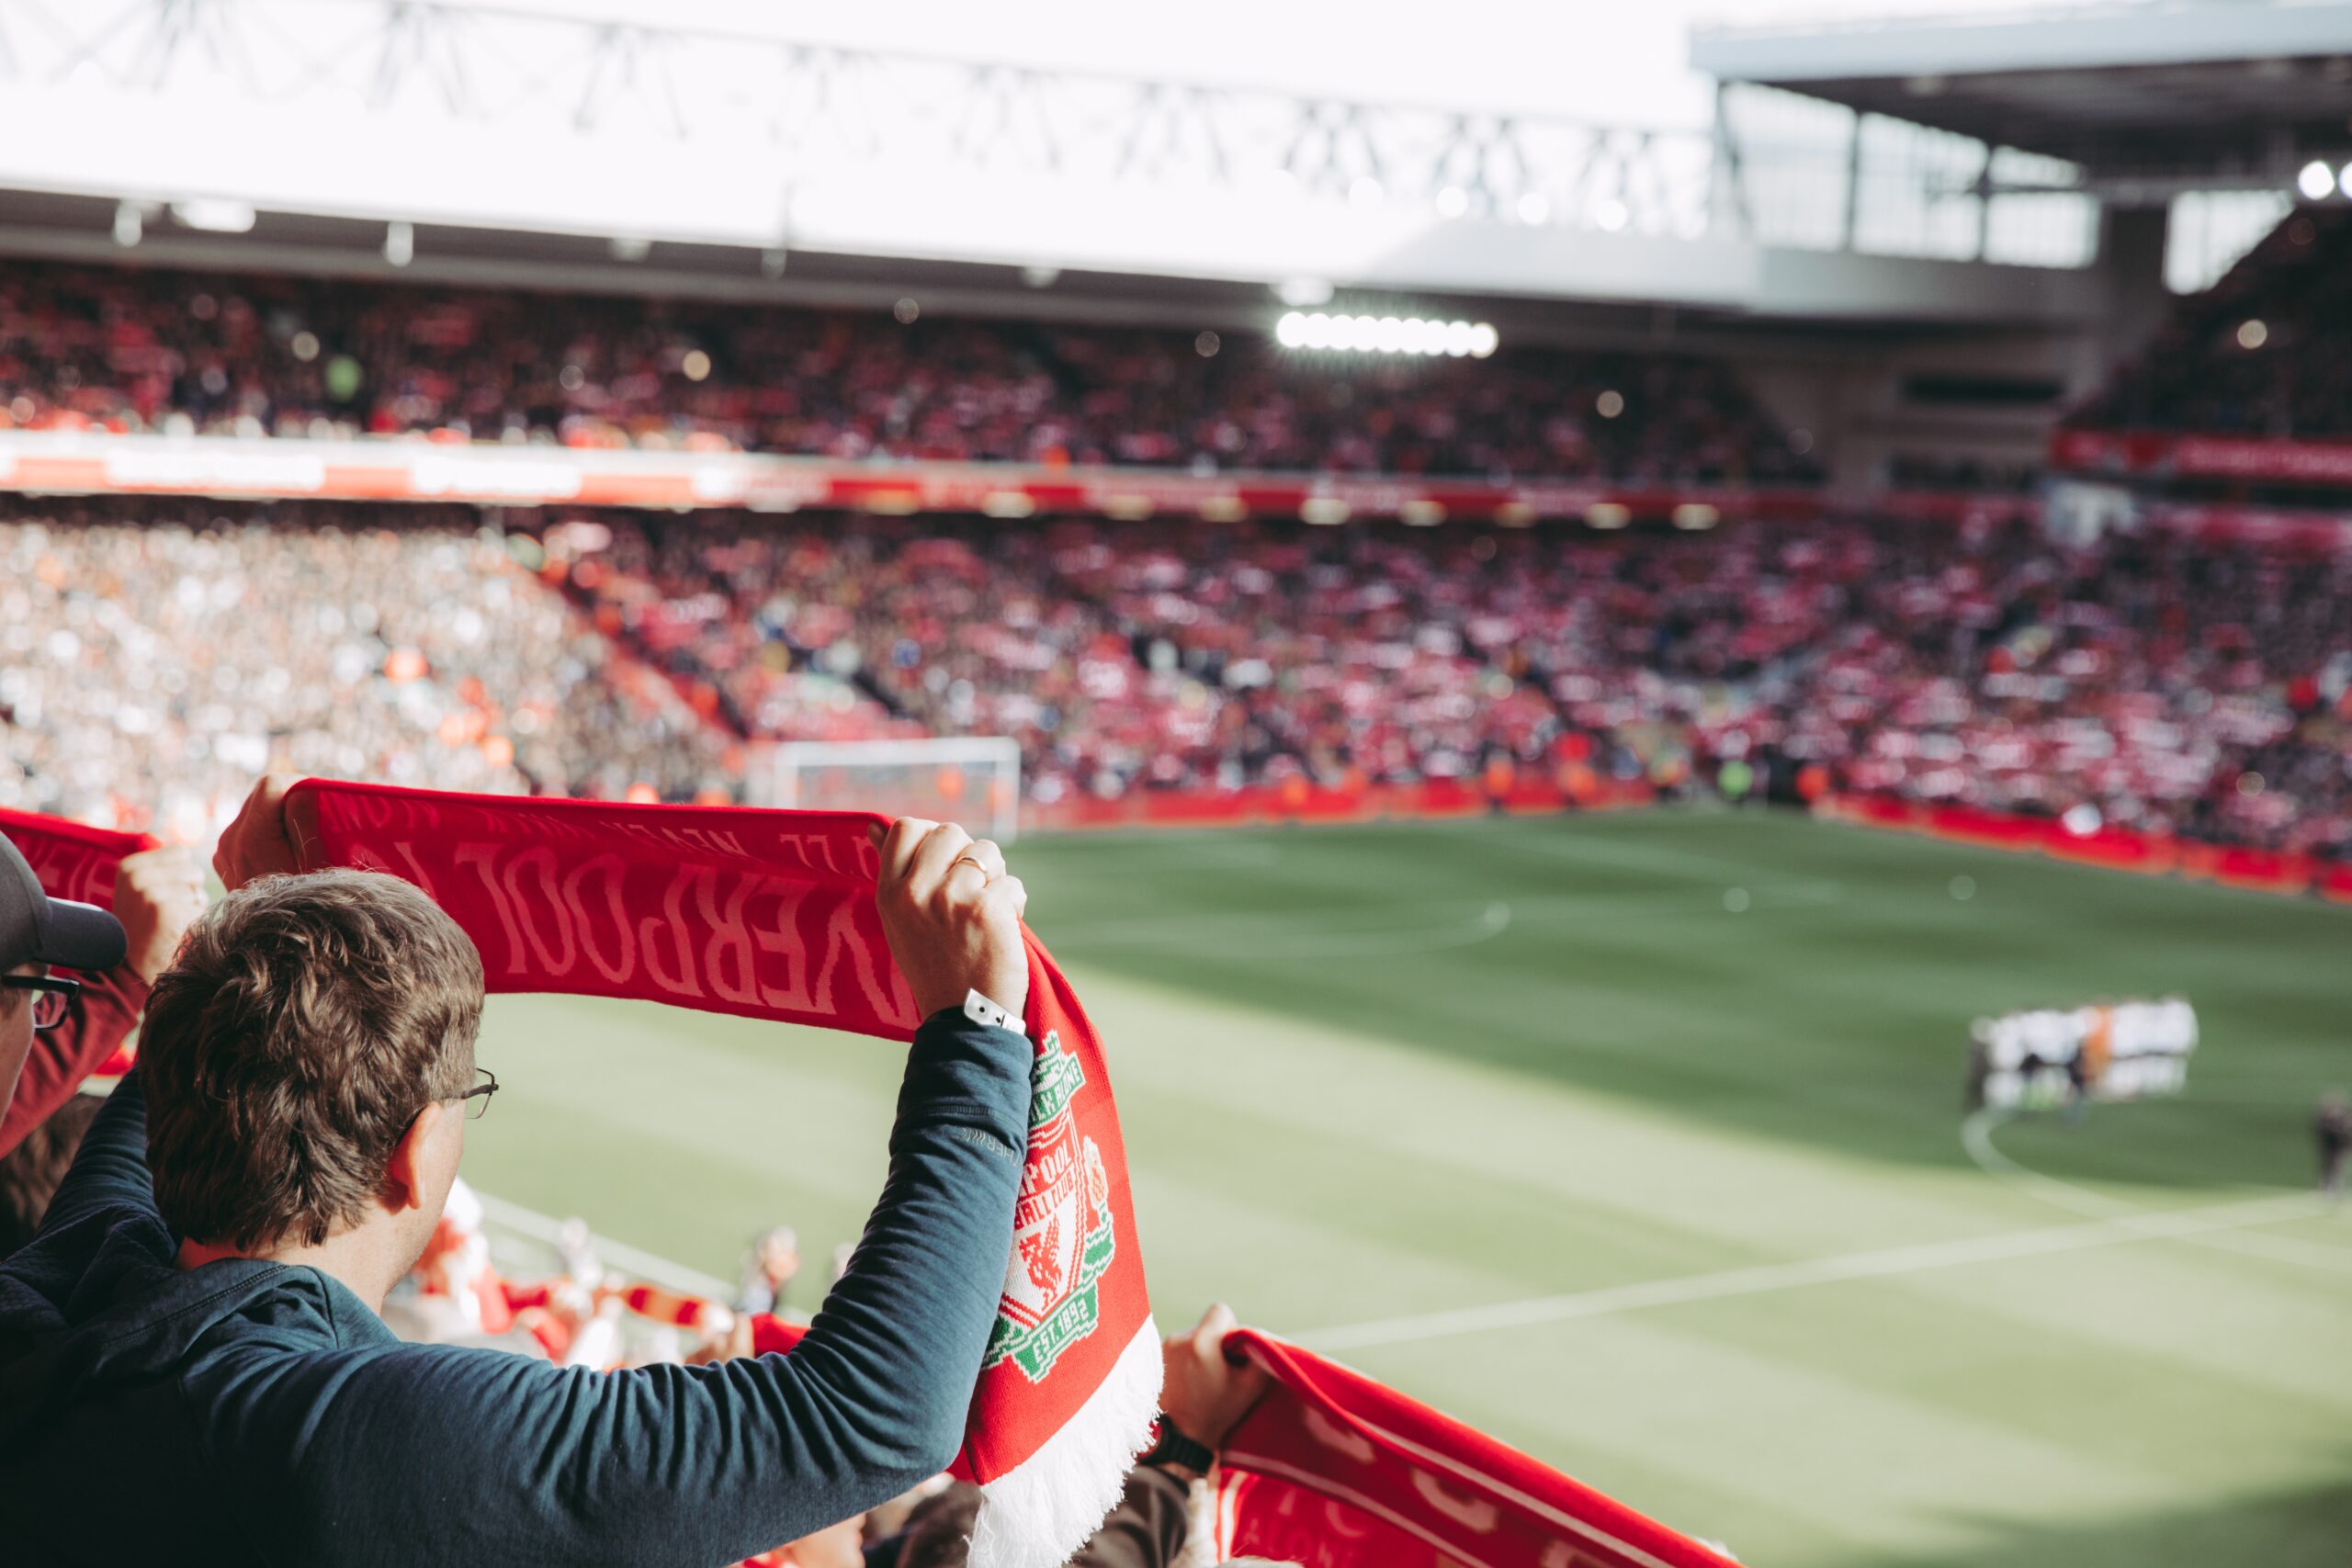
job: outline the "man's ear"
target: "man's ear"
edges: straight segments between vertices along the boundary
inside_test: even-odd
[[[450,1103],[435,1101],[419,1112],[391,1152],[385,1177],[384,1201],[392,1212],[422,1208],[427,1200],[425,1173],[428,1168],[426,1153],[443,1118],[450,1115],[455,1108]]]

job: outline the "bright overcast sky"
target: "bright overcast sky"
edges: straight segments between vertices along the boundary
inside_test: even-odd
[[[1447,0],[1436,7],[1384,0],[1190,0],[1139,5],[1088,0],[1013,0],[991,6],[965,0],[894,0],[862,6],[833,0],[483,0],[511,8],[645,17],[672,23],[873,48],[1220,83],[1262,84],[1381,101],[1535,109],[1615,126],[1691,126],[1707,120],[1712,84],[1687,69],[1687,37],[1693,20],[1749,23],[1956,11],[2013,10],[2021,0]]]

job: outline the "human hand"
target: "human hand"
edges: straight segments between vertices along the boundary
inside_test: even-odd
[[[1001,851],[990,840],[974,840],[960,827],[902,817],[887,829],[871,832],[881,860],[876,898],[888,946],[913,995],[919,1017],[927,1018],[943,1010],[961,1008],[967,991],[977,990],[1017,1016],[1024,1010],[1029,979],[1020,925],[1027,897],[1021,880],[1007,874]]]
[[[308,795],[288,801],[288,792],[298,780],[288,775],[267,775],[257,781],[232,824],[222,834],[211,860],[225,887],[232,892],[259,876],[302,871],[304,852],[316,840],[315,807]]]
[[[125,931],[127,964],[150,985],[170,965],[187,927],[203,912],[206,903],[199,863],[191,849],[166,847],[128,855],[119,863],[114,892],[114,913]]]
[[[1238,1325],[1232,1310],[1220,1302],[1211,1306],[1191,1332],[1164,1340],[1161,1403],[1164,1417],[1185,1437],[1212,1450],[1220,1449],[1230,1432],[1266,1391],[1270,1381],[1266,1371],[1253,1363],[1230,1364],[1224,1354],[1225,1338]]]

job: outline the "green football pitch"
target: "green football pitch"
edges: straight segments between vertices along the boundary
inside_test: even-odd
[[[2352,1078],[2352,909],[2081,869],[1763,813],[1660,812],[1602,818],[1031,840],[1015,848],[1035,928],[1065,964],[1107,1041],[1127,1134],[1139,1224],[1162,1327],[1186,1325],[1209,1300],[1348,1361],[1758,1565],[2342,1564],[2352,1558],[2352,1213],[2323,1213],[2309,1193],[2316,1096]],[[881,1043],[636,1005],[525,997],[495,999],[481,1051],[509,1088],[470,1136],[468,1173],[485,1191],[728,1278],[749,1235],[779,1220],[797,1225],[814,1276],[878,1192],[899,1053]],[[2184,1098],[1963,1132],[1960,1102],[1969,1021],[1987,1011],[2178,991],[2196,1003],[2204,1032]]]

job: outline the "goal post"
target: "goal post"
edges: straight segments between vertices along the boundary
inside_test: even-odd
[[[972,833],[1009,844],[1017,835],[1021,787],[1019,746],[1004,736],[836,742],[780,742],[769,750],[764,765],[752,770],[753,804],[786,808],[876,811],[891,817],[910,816],[957,823]]]

